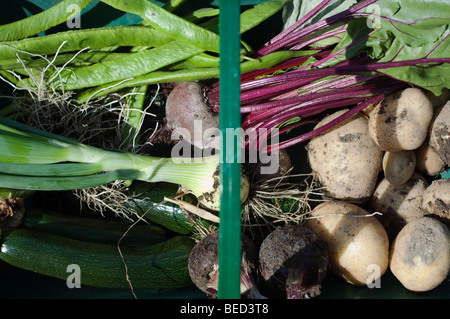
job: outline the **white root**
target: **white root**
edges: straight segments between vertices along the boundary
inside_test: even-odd
[[[143,132],[141,128],[145,119],[156,116],[148,111],[159,94],[159,85],[149,104],[140,110],[131,107],[129,103],[131,97],[142,94],[134,90],[123,95],[113,93],[97,99],[93,98],[84,103],[80,103],[73,98],[73,93],[64,91],[60,75],[77,56],[88,48],[83,49],[77,52],[62,66],[53,65],[59,53],[66,42],[63,42],[52,59],[46,56],[30,53],[10,47],[19,53],[28,55],[36,59],[41,59],[45,61],[46,66],[39,70],[33,70],[27,67],[23,59],[17,54],[17,61],[23,66],[21,71],[7,71],[12,77],[0,76],[0,78],[14,89],[14,94],[10,96],[16,119],[30,126],[66,137],[88,145],[104,148],[118,149],[135,153],[139,152],[142,147],[140,136],[146,136],[141,139],[145,141],[151,130]],[[122,217],[130,218],[124,210],[124,204],[127,200],[126,187],[122,180],[117,182],[93,188],[73,191],[75,195],[81,202],[86,207],[103,215],[105,211],[109,210]],[[133,112],[141,112],[141,118],[135,134],[125,140],[124,136],[130,135],[128,131],[130,118]]]

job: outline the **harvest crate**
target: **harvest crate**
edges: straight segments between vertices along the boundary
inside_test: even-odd
[[[68,289],[65,283],[60,280],[51,278],[13,267],[0,261],[0,269],[3,274],[0,294],[0,298],[118,298],[132,298],[131,292],[127,289],[110,289],[87,287],[80,289]],[[356,287],[345,283],[331,274],[327,276],[322,294],[318,297],[319,299],[338,298],[389,298],[409,298],[413,299],[432,298],[450,298],[450,279],[437,288],[427,293],[414,293],[406,290],[389,271],[381,278],[381,288]],[[140,21],[138,17],[130,14],[118,15],[116,11],[110,11],[108,7],[94,0],[83,13],[81,20],[81,28],[100,26],[132,25]],[[58,0],[29,0],[31,1],[11,4],[9,10],[3,10],[0,14],[1,24],[10,22],[31,14],[35,14],[42,10],[46,9],[59,2]],[[179,289],[168,289],[160,291],[148,289],[135,291],[139,298],[205,299],[205,295],[193,286]],[[268,34],[273,33],[272,26],[277,28],[282,25],[277,25],[275,20],[271,20],[271,23],[264,24]],[[241,0],[239,5],[255,5],[266,0]],[[256,42],[265,40],[257,38],[263,35],[266,36],[265,31],[253,35]],[[238,5],[240,1],[229,1],[230,11],[234,5]],[[227,19],[232,19],[224,23],[236,23],[232,16],[228,15]],[[223,295],[227,298],[233,295],[233,291],[228,291]],[[223,172],[228,181],[233,182],[233,177],[230,181],[229,172]],[[238,83],[230,83],[230,89],[234,90]],[[4,94],[9,89],[2,84],[1,89]],[[224,191],[226,197],[231,190],[225,186]],[[233,39],[233,35],[228,32],[227,36]],[[220,1],[216,0],[214,4],[219,5]],[[152,1],[160,4],[165,1]],[[33,205],[32,200],[27,205]],[[276,19],[281,19],[279,14]],[[229,63],[225,68],[230,68]],[[229,261],[232,265],[234,261]],[[233,277],[233,273],[228,274]]]

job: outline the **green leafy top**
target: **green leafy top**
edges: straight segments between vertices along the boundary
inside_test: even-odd
[[[340,35],[340,40],[336,45],[333,51],[333,58],[319,66],[326,67],[359,55],[366,55],[381,62],[394,62],[412,60],[424,58],[450,58],[450,3],[446,0],[379,0],[355,14],[358,18],[349,20],[346,30]],[[446,63],[428,64],[382,69],[378,71],[391,77],[419,86],[432,92],[439,96],[444,88],[450,88],[450,64]],[[294,0],[285,11],[285,28],[292,24],[292,19],[299,19],[322,1],[320,0]],[[330,4],[328,10],[312,19],[309,23],[347,9],[354,5],[356,1],[344,0],[339,0]]]

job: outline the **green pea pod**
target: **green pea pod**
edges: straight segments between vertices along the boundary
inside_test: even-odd
[[[156,29],[174,39],[186,42],[205,51],[211,51],[219,54],[219,35],[201,27],[165,10],[159,6],[147,0],[122,1],[120,0],[100,0],[103,2],[119,10],[126,12],[135,14],[141,17]]]
[[[116,27],[111,27],[88,29],[79,29],[56,33],[41,37],[37,37],[14,41],[0,43],[0,60],[2,60],[20,57],[30,57],[30,54],[48,55],[65,52],[78,51],[86,48],[93,49],[98,49],[115,46],[138,46],[157,47],[173,40],[151,27],[139,26],[118,26]]]
[[[132,79],[137,76],[152,72],[170,64],[186,59],[203,51],[189,44],[178,41],[173,41],[155,48],[131,54],[122,59],[100,63],[90,66],[64,70],[58,75],[52,76],[56,84],[63,83],[65,90],[74,90],[101,85],[123,80]]]
[[[91,2],[91,0],[65,0],[46,10],[32,16],[4,25],[0,25],[0,41],[11,41],[20,39],[35,35],[52,27],[62,23],[72,18],[77,14]]]

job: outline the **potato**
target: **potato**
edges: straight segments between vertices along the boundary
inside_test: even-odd
[[[368,133],[367,119],[363,113],[358,113],[345,121],[335,126],[331,129],[311,139],[307,147],[308,153],[307,155],[312,171],[316,174],[321,185],[325,187],[325,195],[334,199],[357,203],[364,203],[369,199],[374,189],[378,175],[381,170],[381,165],[383,153],[370,137]],[[345,112],[347,110],[340,110],[326,117],[315,126],[317,128],[334,119]]]
[[[440,157],[431,147],[429,143],[429,138],[422,145],[422,146],[415,150],[416,164],[416,169],[420,172],[425,175],[431,176],[435,176],[444,171],[445,165],[444,161]]]
[[[439,156],[446,164],[450,164],[450,99],[444,106],[440,108],[436,111],[436,115],[432,122],[430,126],[430,146]]]
[[[331,269],[335,274],[350,283],[356,285],[365,285],[383,275],[387,269],[389,258],[389,241],[386,231],[376,217],[372,216],[366,211],[357,205],[341,201],[328,201],[317,206],[312,212],[306,222],[307,227],[314,231],[320,239],[327,243]],[[378,267],[378,277],[371,272],[372,267]]]
[[[425,94],[419,88],[407,88],[407,89],[391,94],[378,104],[370,114],[369,121],[369,134],[382,150],[393,152],[405,150],[414,150],[421,146],[427,137],[428,129],[430,123],[433,115],[433,108],[432,104]]]
[[[383,159],[383,169],[386,180],[395,185],[400,185],[406,183],[410,178],[414,172],[416,164],[416,159],[414,151],[406,150],[407,151],[391,152],[385,152]]]
[[[415,172],[409,180],[405,184],[399,185],[394,185],[390,183],[384,178],[378,183],[368,204],[370,210],[374,212],[378,212],[382,214],[379,218],[386,230],[390,238],[393,239],[405,224],[417,218],[423,217],[424,213],[422,206],[422,200],[424,192],[428,184],[423,176]]]
[[[450,231],[442,222],[430,217],[421,217],[407,224],[400,232],[396,238],[392,246],[390,256],[390,268],[395,277],[401,282],[403,286],[409,290],[419,292],[428,291],[436,287],[445,280],[450,270]]]
[[[431,185],[426,188],[423,195],[423,208],[426,215],[431,215],[439,219],[446,224],[450,226],[450,179],[442,179],[438,180],[434,180]]]

